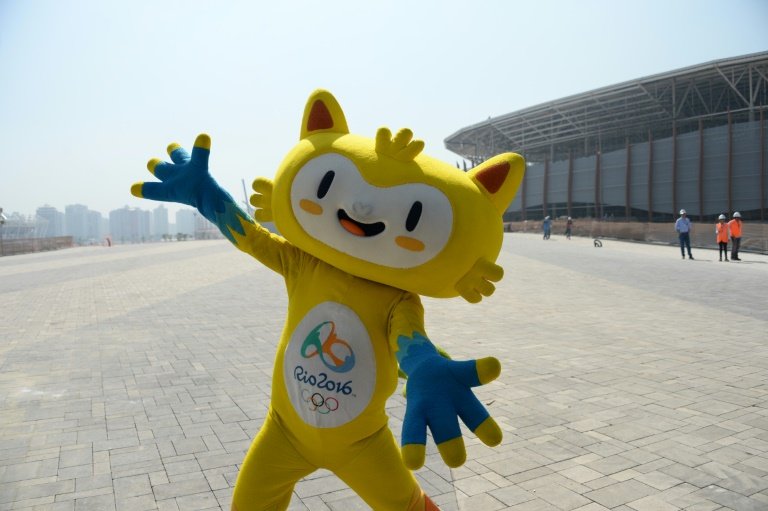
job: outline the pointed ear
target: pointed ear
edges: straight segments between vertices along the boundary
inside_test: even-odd
[[[496,156],[482,163],[468,172],[470,178],[487,196],[501,216],[512,201],[522,181],[525,170],[525,162],[522,156],[514,153],[505,153]]]
[[[331,93],[325,90],[319,89],[313,92],[306,103],[302,122],[300,139],[304,139],[309,136],[316,133],[329,132],[344,134],[348,134],[349,130],[347,124],[343,111],[337,101]]]

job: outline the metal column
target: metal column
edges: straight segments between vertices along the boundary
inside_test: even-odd
[[[761,190],[760,195],[760,217],[761,221],[765,221],[765,203],[766,181],[765,156],[765,137],[764,114],[764,109],[760,109],[760,140],[761,138],[760,147],[760,186]]]
[[[648,208],[648,221],[653,222],[653,138],[650,128],[648,131],[648,196],[647,200]]]
[[[628,221],[631,217],[631,147],[632,147],[629,141],[629,137],[626,140],[626,163],[625,186],[625,220]]]
[[[542,216],[547,216],[548,212],[548,192],[549,170],[549,158],[545,156],[544,163],[543,193],[542,210]]]
[[[522,188],[521,193],[521,208],[522,220],[525,221],[526,219],[526,201],[527,179],[525,178],[526,173],[523,178],[521,188]]]
[[[732,202],[733,196],[733,153],[732,120],[732,115],[729,109],[728,114],[728,145],[727,168],[727,206],[729,213],[733,213],[733,206]]]
[[[677,187],[676,148],[677,150],[676,141],[676,120],[678,108],[676,98],[676,80],[673,76],[671,90],[672,96],[672,174],[671,178],[672,182],[672,207],[673,219],[676,215],[678,210],[677,205]]]
[[[676,215],[678,210],[677,205],[677,146],[676,127],[676,123],[673,119],[672,128],[672,197],[673,217]]]
[[[568,153],[568,216],[572,216],[571,211],[572,206],[573,208],[573,151],[569,150]]]
[[[703,188],[704,184],[704,148],[703,125],[703,120],[699,118],[699,155],[698,178],[699,215],[699,221],[703,222],[704,211],[705,206],[704,201],[704,192]]]
[[[595,169],[595,198],[594,209],[596,218],[602,218],[601,196],[600,192],[601,182],[600,178],[601,162],[601,153],[598,145],[595,153],[596,158]]]

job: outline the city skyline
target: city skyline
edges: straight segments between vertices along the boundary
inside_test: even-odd
[[[61,213],[65,212],[66,208],[72,206],[84,206],[90,210],[100,214],[104,217],[108,217],[111,212],[125,208],[138,209],[149,211],[153,211],[158,208],[162,207],[173,213],[183,210],[196,211],[193,207],[180,204],[155,201],[151,202],[148,201],[147,204],[152,204],[152,207],[131,206],[126,204],[122,206],[110,209],[105,212],[92,209],[88,205],[81,202],[77,202],[70,204],[65,204],[63,208],[47,203],[33,207],[31,211],[11,211],[4,207],[4,213],[7,215],[20,215],[24,217],[29,217],[38,215],[38,210],[45,208],[52,208]],[[173,209],[174,205],[179,207]]]
[[[66,205],[63,211],[47,204],[37,208],[34,214],[23,214],[19,212],[4,212],[6,221],[3,227],[2,235],[4,239],[55,238],[65,236],[71,237],[73,243],[79,245],[100,244],[105,242],[130,243],[160,241],[169,236],[183,235],[192,237],[215,238],[222,237],[214,225],[209,222],[193,208],[183,207],[171,214],[169,208],[163,203],[159,203],[150,210],[138,207],[126,206],[112,210],[106,215],[90,209],[85,204],[74,204]],[[168,221],[171,216],[175,221]]]
[[[135,204],[130,204],[126,203],[121,206],[112,208],[105,211],[91,208],[85,201],[75,201],[71,203],[58,202],[62,205],[51,204],[49,201],[39,205],[34,205],[24,211],[12,210],[0,203],[0,207],[2,207],[6,215],[17,214],[27,217],[36,215],[39,208],[50,207],[63,212],[66,207],[74,205],[85,205],[89,210],[97,212],[107,218],[110,212],[127,207],[141,209],[151,211],[159,206],[163,206],[168,209],[170,213],[174,214],[179,211],[188,209],[193,211],[197,211],[192,206],[188,206],[183,204],[166,202],[145,200],[141,203]],[[242,199],[236,198],[235,199],[243,209],[246,209]]]

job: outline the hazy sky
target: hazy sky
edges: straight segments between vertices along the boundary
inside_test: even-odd
[[[443,139],[464,126],[543,102],[640,77],[719,59],[768,50],[768,0],[724,0],[438,1],[313,1],[27,0],[0,0],[0,207],[29,215],[46,202],[62,211],[65,205],[79,203],[105,214],[124,205],[153,209],[157,204],[130,196],[131,182],[153,179],[144,166],[151,157],[165,157],[165,146],[174,140],[189,148],[200,131],[212,135],[211,173],[238,199],[242,197],[241,178],[249,185],[255,176],[272,176],[285,153],[297,142],[304,104],[312,89],[327,88],[340,100],[352,132],[372,138],[378,126],[409,127],[426,143],[425,153],[455,163],[459,158],[445,149]]]

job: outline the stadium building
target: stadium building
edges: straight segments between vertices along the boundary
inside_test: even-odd
[[[496,154],[509,151],[521,153],[529,164],[520,192],[505,216],[506,221],[537,220],[547,215],[648,222],[671,221],[683,207],[694,220],[713,221],[721,213],[740,212],[746,220],[764,221],[768,218],[766,168],[768,89],[768,52],[720,60],[641,78],[545,103],[493,118],[457,131],[445,140],[446,147],[475,165]]]

